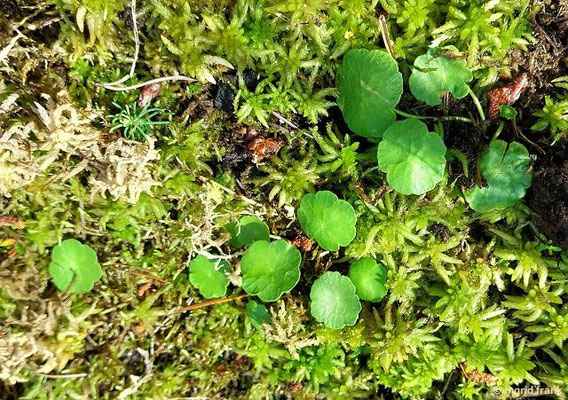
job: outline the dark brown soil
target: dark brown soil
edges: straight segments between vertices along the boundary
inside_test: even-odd
[[[566,167],[552,166],[535,173],[532,185],[527,195],[527,203],[538,215],[533,218],[543,233],[556,244],[568,249],[568,170]]]

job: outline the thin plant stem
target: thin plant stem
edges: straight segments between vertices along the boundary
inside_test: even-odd
[[[492,137],[491,141],[496,140],[499,136],[503,130],[504,126],[504,122],[502,121],[501,120],[497,129]]]
[[[483,108],[478,98],[469,86],[468,87],[468,92],[472,99],[477,109],[480,116],[482,122],[486,121],[485,120],[485,114],[483,110]]]
[[[204,307],[206,307],[212,305],[230,302],[243,298],[248,297],[248,294],[239,294],[241,295],[237,295],[219,299],[215,299],[202,302],[190,305],[185,307],[180,310],[181,313],[185,312],[190,311]]]
[[[395,108],[394,112],[399,115],[403,117],[424,120],[436,120],[444,122],[445,121],[456,121],[463,122],[471,124],[474,124],[474,121],[469,118],[460,116],[439,116],[435,117],[431,116],[421,116],[409,113],[396,109]]]

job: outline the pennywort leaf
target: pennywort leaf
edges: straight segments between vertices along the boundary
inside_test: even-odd
[[[102,270],[98,261],[96,252],[90,247],[81,243],[74,239],[66,239],[61,244],[54,247],[51,253],[51,261],[48,268],[49,273],[52,278],[55,285],[59,290],[64,291],[69,289],[73,293],[85,293],[91,291],[95,284],[102,276]]]
[[[355,226],[357,219],[355,212],[352,206],[347,202],[338,198],[335,194],[329,191],[320,191],[314,194],[307,194],[302,197],[298,211],[298,219],[302,228],[309,237],[316,240],[320,247],[326,250],[333,251],[337,251],[340,246],[346,246],[354,239],[356,232]]]
[[[226,295],[227,288],[229,284],[229,281],[225,274],[229,266],[227,262],[222,260],[211,260],[204,256],[199,255],[190,262],[189,271],[189,279],[191,284],[197,288],[202,296],[208,299],[222,297]]]
[[[246,305],[246,311],[247,315],[250,319],[253,325],[258,328],[261,328],[264,323],[271,323],[271,316],[268,312],[267,308],[263,305],[254,300],[250,300]]]
[[[355,324],[357,320],[362,307],[354,285],[348,277],[342,275],[338,272],[327,272],[322,275],[313,283],[310,294],[311,304],[311,314],[317,321],[322,322],[328,327],[332,329],[340,329],[346,326],[351,326]]]
[[[251,244],[256,241],[263,240],[268,241],[270,234],[268,226],[256,216],[243,216],[238,223],[230,223],[225,226],[225,228],[232,236],[229,242],[233,247],[240,248]]]
[[[387,270],[382,264],[378,264],[373,258],[363,258],[356,261],[351,264],[348,275],[356,289],[356,294],[363,300],[373,302],[380,302],[387,292],[387,289],[385,285],[387,274]]]
[[[273,242],[263,241],[256,241],[249,247],[243,256],[241,261],[242,279],[242,287],[248,294],[256,295],[262,300],[266,302],[276,301],[284,293],[288,292],[298,283],[300,276],[301,255],[299,251],[284,240],[278,240]]]
[[[421,121],[413,119],[394,122],[385,132],[383,139],[378,147],[378,164],[380,170],[387,173],[387,182],[398,192],[404,194],[422,194],[434,188],[436,184],[442,180],[446,162],[445,157],[446,147],[438,134],[429,132],[427,126]]]
[[[432,107],[441,104],[441,96],[446,93],[451,93],[455,98],[460,99],[466,96],[468,92],[468,84],[473,78],[472,72],[466,67],[465,60],[454,60],[441,54],[437,48],[432,48],[425,54],[416,58],[413,71],[409,79],[409,86],[412,93],[417,99],[425,102]]]
[[[345,120],[351,130],[359,135],[374,140],[379,140],[387,127],[396,120],[394,109],[401,97],[403,89],[403,79],[396,62],[386,51],[378,50],[355,49],[350,51],[345,55],[342,66],[337,75],[337,85],[339,92],[338,105],[342,111]]]
[[[502,140],[494,140],[487,151],[481,155],[478,167],[487,185],[486,187],[475,187],[465,194],[467,201],[474,210],[480,212],[489,212],[495,210],[502,210],[513,205],[525,196],[526,190],[531,185],[532,175],[528,170],[531,156],[525,146],[517,142],[513,142],[509,144]]]

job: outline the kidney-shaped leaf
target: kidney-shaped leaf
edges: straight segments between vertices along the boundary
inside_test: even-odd
[[[192,285],[196,287],[202,296],[209,299],[223,297],[226,293],[229,281],[224,272],[228,270],[228,266],[227,262],[220,260],[211,260],[201,255],[199,255],[190,262],[189,271],[189,279]]]
[[[387,270],[382,264],[378,264],[373,258],[363,258],[356,261],[351,264],[348,275],[356,289],[356,294],[363,300],[373,302],[380,302],[385,295],[387,291],[385,284],[387,274]]]
[[[446,161],[445,156],[446,148],[441,138],[437,134],[429,132],[425,124],[415,119],[409,119],[393,123],[384,134],[383,140],[378,147],[378,164],[380,170],[387,173],[387,182],[398,192],[404,194],[422,194],[434,188],[436,184],[442,180]]]
[[[332,329],[340,329],[346,326],[351,326],[355,324],[361,310],[361,304],[356,292],[355,287],[349,278],[340,274],[339,272],[327,272],[322,275],[313,283],[310,294],[311,304],[311,314],[317,321],[322,322],[328,327]]]
[[[351,130],[359,135],[376,140],[380,139],[385,129],[396,120],[394,109],[400,99],[403,89],[403,79],[396,62],[387,52],[380,50],[355,49],[348,52],[343,59],[342,66],[337,75],[337,84],[339,91],[338,105],[342,111],[345,120]]]
[[[252,300],[247,303],[246,307],[246,311],[247,315],[250,319],[253,325],[258,328],[261,328],[264,323],[270,324],[272,319],[267,309],[264,305],[259,303],[254,300]]]
[[[59,290],[65,291],[69,289],[73,293],[85,293],[91,291],[95,284],[102,276],[102,270],[98,262],[96,253],[90,246],[81,244],[78,240],[72,239],[67,239],[52,249],[51,256],[51,261],[48,268],[49,273],[52,278],[55,285]]]
[[[475,187],[466,193],[466,198],[471,207],[478,212],[486,212],[504,209],[513,205],[525,196],[526,190],[531,185],[532,175],[528,170],[530,159],[529,153],[525,146],[517,142],[512,142],[509,146],[504,140],[494,140],[487,151],[482,154],[479,163],[479,169],[488,186],[483,188]]]
[[[466,96],[468,92],[468,84],[473,78],[472,72],[466,67],[464,60],[453,60],[440,54],[437,48],[433,48],[423,55],[416,58],[413,71],[409,79],[409,86],[411,91],[416,98],[427,103],[428,105],[433,106],[441,104],[441,96],[446,93],[451,93],[455,98],[460,99]]]
[[[266,241],[256,241],[246,251],[241,261],[242,277],[242,287],[248,294],[256,295],[262,300],[268,302],[277,300],[282,294],[291,290],[299,281],[300,275],[301,254],[297,249],[283,240],[278,240],[270,243]]]
[[[249,245],[258,240],[264,240],[268,241],[270,233],[267,225],[256,216],[243,216],[238,223],[230,223],[225,226],[225,228],[232,236],[229,242],[234,247],[239,248]]]
[[[347,202],[338,198],[335,194],[329,191],[320,191],[314,194],[307,194],[302,197],[298,211],[298,219],[302,228],[309,237],[316,240],[323,249],[331,251],[337,251],[340,246],[346,246],[354,239],[356,232],[355,226],[357,219],[355,212],[352,206]]]

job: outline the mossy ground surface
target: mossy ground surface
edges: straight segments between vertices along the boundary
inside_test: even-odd
[[[568,7],[560,1],[500,0],[142,0],[135,2],[140,48],[134,74],[122,84],[129,86],[160,77],[183,75],[196,80],[164,82],[154,95],[147,90],[113,91],[100,86],[129,74],[136,50],[130,0],[0,0],[0,399],[482,399],[517,387],[538,386],[568,392],[568,258],[567,171],[568,145],[560,133],[568,131],[566,88],[551,81],[566,75]],[[460,115],[477,120],[474,125],[458,122],[428,123],[459,156],[449,161],[443,181],[424,196],[403,196],[393,191],[376,167],[376,146],[349,131],[336,104],[335,75],[344,54],[351,48],[383,48],[381,25],[389,30],[395,55],[406,82],[414,60],[432,44],[455,46],[475,76],[471,86],[486,108],[485,93],[525,71],[531,76],[528,90],[515,105],[520,115],[515,122],[506,122],[500,138],[522,142],[531,152],[534,181],[526,200],[506,210],[481,215],[469,208],[462,193],[478,181],[476,162],[498,124],[483,131],[473,101],[448,98],[441,107],[427,108],[405,93],[399,106],[402,110],[431,116]],[[225,225],[252,214],[267,222],[272,235],[294,242],[302,250],[301,280],[295,288],[276,302],[267,304],[272,323],[258,326],[247,316],[238,267],[242,251],[231,246]],[[347,273],[350,261],[369,256],[386,266],[388,294],[380,303],[364,303],[357,324],[333,332],[310,316],[309,292],[312,282],[326,270]],[[305,238],[295,213],[302,195],[328,189],[352,205],[358,217],[356,239],[336,253],[323,250]],[[48,273],[51,249],[65,238],[75,238],[95,249],[105,275],[87,295],[58,292]],[[189,282],[188,263],[196,255],[221,255],[231,264],[229,294],[238,299],[182,313],[182,308],[205,300]],[[124,137],[126,119],[114,117],[144,97],[161,110],[152,118],[160,125],[136,125],[134,141]],[[541,133],[530,130],[540,120],[551,121]]]

